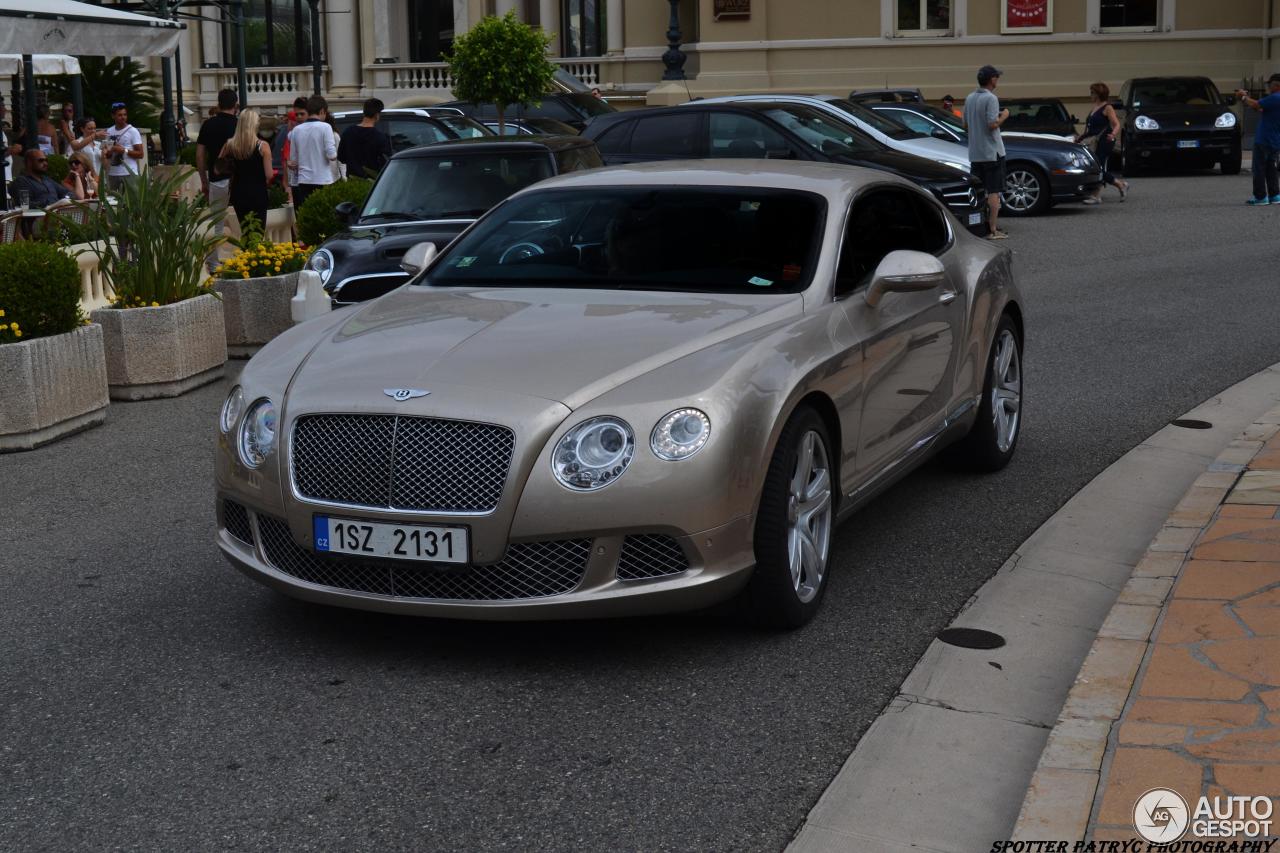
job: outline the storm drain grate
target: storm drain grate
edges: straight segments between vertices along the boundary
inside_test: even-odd
[[[937,639],[945,643],[958,647],[974,649],[993,649],[1002,647],[1007,643],[1003,637],[995,633],[979,629],[969,628],[949,628],[942,631],[937,635]]]
[[[1177,427],[1189,429],[1206,430],[1213,428],[1213,424],[1207,421],[1196,419],[1176,419],[1170,422],[1170,424]]]

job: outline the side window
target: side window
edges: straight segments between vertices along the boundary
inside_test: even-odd
[[[627,154],[630,150],[629,144],[632,131],[636,123],[635,121],[620,121],[610,128],[604,131],[599,137],[594,140],[598,151],[604,155]]]
[[[914,131],[926,134],[931,134],[935,127],[928,119],[914,112],[903,110],[892,110],[891,113],[893,118],[903,124],[910,129]]]
[[[717,158],[751,157],[764,158],[771,151],[787,151],[790,147],[788,141],[774,129],[755,117],[730,113],[711,113],[709,117],[710,157]]]
[[[562,174],[568,172],[584,170],[600,167],[604,165],[594,146],[580,146],[558,150],[555,154],[557,165],[558,173]]]
[[[638,120],[632,134],[630,152],[633,156],[648,157],[697,157],[701,154],[698,136],[698,127],[701,115],[691,110],[684,114],[671,114],[649,117]]]
[[[897,189],[878,189],[869,192],[855,201],[848,218],[836,276],[836,295],[841,296],[865,287],[882,259],[893,250],[912,250],[933,253],[944,247],[947,241],[946,227],[931,204],[910,191]]]
[[[393,150],[397,152],[408,148],[436,143],[449,138],[444,131],[439,128],[432,122],[408,119],[391,118],[387,123],[389,135],[391,139]]]

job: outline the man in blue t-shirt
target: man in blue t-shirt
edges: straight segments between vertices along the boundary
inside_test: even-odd
[[[1268,82],[1268,95],[1256,100],[1251,98],[1245,90],[1238,90],[1237,94],[1243,104],[1262,113],[1255,135],[1252,169],[1253,183],[1253,197],[1246,202],[1251,205],[1280,204],[1280,174],[1278,164],[1280,157],[1280,73],[1270,75]]]

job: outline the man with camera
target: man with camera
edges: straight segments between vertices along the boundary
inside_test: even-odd
[[[1253,197],[1246,203],[1255,206],[1280,204],[1280,168],[1277,163],[1280,158],[1280,73],[1274,73],[1268,79],[1268,94],[1259,99],[1252,99],[1244,89],[1237,90],[1236,94],[1244,106],[1262,113],[1255,135],[1252,166],[1253,186]]]

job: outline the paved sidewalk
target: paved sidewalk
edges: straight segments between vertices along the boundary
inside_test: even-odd
[[[1194,819],[1200,797],[1263,797],[1271,799],[1269,839],[1280,834],[1280,409],[1276,409],[1253,425],[1198,479],[1166,523],[1121,594],[1085,662],[1045,748],[1014,832],[1014,839],[1125,841],[1141,838],[1135,830],[1135,806],[1145,793],[1159,787],[1179,793],[1186,805],[1184,841],[1246,839],[1244,832],[1207,837]]]

